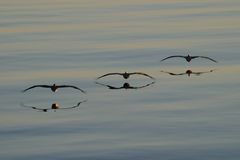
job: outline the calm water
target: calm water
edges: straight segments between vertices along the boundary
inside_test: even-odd
[[[0,144],[0,158],[5,160],[48,159],[128,160],[136,159],[141,160],[184,160],[188,159],[201,160],[238,160],[240,156],[240,73],[240,21],[240,0],[208,0],[204,1],[186,0],[181,1],[175,0],[169,1],[157,0],[124,0],[119,2],[108,0],[97,0],[79,1],[75,0],[63,1],[44,0],[40,1],[24,0],[20,1],[16,0],[8,1],[0,0],[0,7]],[[144,72],[156,78],[155,83],[144,88],[135,90],[126,89],[112,90],[106,87],[95,83],[97,77],[110,72],[126,72],[132,72],[139,71]],[[122,77],[111,76],[98,80],[97,82],[117,87],[121,87],[126,82],[133,86],[143,86],[149,84],[153,80],[140,76],[133,76],[125,82]],[[74,89],[60,89],[56,94],[47,89],[36,88],[22,94],[21,90],[36,84],[54,84],[52,83],[74,85],[87,91],[86,95]],[[216,63],[203,59],[197,59],[189,63],[182,59],[171,59],[160,63],[161,58],[176,54],[186,54],[187,50],[193,55],[209,56],[220,62]],[[185,73],[187,69],[196,72],[212,72],[199,75],[189,75],[174,76],[163,72]],[[33,106],[39,108],[51,108],[52,103],[59,103],[60,109],[44,112],[25,106]],[[79,107],[68,109],[61,108],[72,107],[85,100]]]

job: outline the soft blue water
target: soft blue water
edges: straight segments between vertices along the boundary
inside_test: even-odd
[[[181,1],[174,0],[170,2],[162,1],[133,0],[117,2],[108,0],[99,1],[95,0],[89,1],[42,1],[38,2],[27,0],[20,1],[0,1],[0,138],[0,159],[81,159],[96,160],[148,159],[153,160],[158,159],[181,160],[191,159],[200,160],[238,160],[240,155],[240,107],[239,93],[240,25],[239,21],[240,11],[240,2],[236,0],[224,1],[220,0],[198,1],[189,0]],[[156,78],[155,83],[147,87],[136,90],[111,90],[95,83],[97,77],[110,72],[126,72],[132,72],[139,71],[144,72]],[[120,87],[126,82],[134,86],[142,86],[152,82],[152,80],[141,76],[133,76],[124,81],[121,77],[110,76],[97,81],[111,86]],[[22,94],[21,90],[36,84],[52,84],[54,83],[75,85],[87,91],[86,95],[74,89],[60,89],[56,94],[47,89],[36,88]],[[204,59],[197,59],[189,63],[181,59],[171,59],[160,63],[161,58],[179,53],[185,55],[188,50],[193,55],[209,56],[220,62],[216,64]],[[196,72],[215,71],[197,76],[190,75],[173,76],[163,72],[181,73],[190,69]],[[21,104],[42,108],[49,108],[54,103],[59,103],[60,109],[43,112],[22,106]],[[71,109],[61,109],[61,107],[71,107],[84,100],[88,100],[78,107]]]

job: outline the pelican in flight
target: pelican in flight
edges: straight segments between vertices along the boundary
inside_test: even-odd
[[[28,88],[22,91],[23,92],[25,92],[31,89],[38,87],[45,88],[49,88],[54,92],[55,92],[60,88],[73,88],[79,90],[83,93],[85,93],[87,92],[75,86],[71,85],[58,85],[54,84],[52,85],[35,85]]]
[[[131,75],[135,75],[133,74],[138,75],[142,75],[148,77],[152,79],[153,79],[155,78],[147,74],[140,72],[133,72],[129,73],[125,72],[123,73],[109,73],[101,76],[96,79],[99,79],[107,76],[114,75],[119,75],[123,76],[124,79],[128,79],[130,76]]]
[[[109,85],[108,85],[101,83],[96,82],[96,84],[97,84],[108,87],[110,89],[138,89],[146,87],[151,85],[155,83],[155,81],[154,81],[150,83],[142,86],[136,87],[132,86],[128,83],[124,83],[121,87],[117,87]]]
[[[175,56],[170,56],[165,58],[160,61],[162,61],[172,58],[180,57],[181,58],[185,58],[187,62],[189,62],[193,59],[198,58],[202,58],[210,60],[216,63],[217,63],[217,61],[211,58],[204,56],[194,56],[186,55],[188,56],[177,55],[173,55]]]
[[[80,102],[76,105],[71,107],[60,107],[59,104],[55,103],[52,104],[51,107],[47,108],[43,108],[32,106],[28,106],[22,103],[21,104],[22,107],[31,108],[39,111],[46,112],[50,110],[52,110],[56,111],[58,109],[71,109],[79,107],[81,103],[88,101],[86,100]]]
[[[170,75],[178,76],[179,75],[186,75],[191,76],[189,75],[194,74],[198,76],[205,73],[209,73],[215,71],[213,70],[212,70],[204,72],[194,72],[190,70],[185,71],[187,72],[179,73],[175,73],[163,71],[160,72],[167,73]]]

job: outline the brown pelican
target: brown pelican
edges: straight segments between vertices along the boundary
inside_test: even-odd
[[[79,107],[81,103],[88,101],[86,100],[80,102],[76,105],[71,107],[61,107],[56,103],[54,103],[50,106],[52,107],[46,108],[42,108],[33,106],[29,106],[25,105],[22,103],[21,102],[21,106],[34,109],[40,111],[46,112],[50,110],[52,110],[56,111],[58,109],[71,109]]]
[[[197,76],[205,73],[209,73],[215,71],[213,70],[202,72],[194,72],[190,70],[185,71],[187,72],[179,73],[175,73],[164,71],[162,71],[160,72],[167,73],[170,75],[175,75],[173,76],[177,75],[175,76],[182,75],[186,75],[187,74],[189,76],[192,74],[198,75]]]
[[[85,93],[87,92],[75,86],[69,85],[58,85],[54,84],[52,85],[35,85],[28,88],[22,91],[22,92],[26,92],[28,90],[38,87],[46,88],[50,88],[53,92],[55,92],[60,88],[73,88],[79,90],[84,93]]]
[[[130,76],[131,75],[137,74],[140,75],[146,76],[152,79],[155,79],[151,76],[150,76],[147,74],[140,72],[135,72],[129,73],[126,72],[122,73],[109,73],[101,76],[96,79],[99,79],[106,76],[115,75],[119,75],[123,76],[124,79],[128,79]]]
[[[198,58],[204,58],[212,61],[216,63],[217,63],[217,61],[211,58],[204,56],[194,56],[186,55],[188,56],[177,55],[173,55],[175,56],[170,56],[163,59],[160,61],[163,61],[167,59],[178,57],[183,58],[185,58],[187,62],[189,62],[193,59]]]
[[[117,87],[109,85],[108,85],[101,83],[96,82],[96,84],[97,84],[108,87],[110,89],[138,89],[146,87],[151,85],[155,83],[155,81],[152,82],[143,86],[136,87],[132,86],[128,83],[124,83],[121,87]]]

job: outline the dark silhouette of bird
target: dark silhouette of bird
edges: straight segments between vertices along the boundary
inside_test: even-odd
[[[124,79],[128,79],[130,76],[131,75],[141,75],[146,76],[152,79],[153,79],[155,78],[147,74],[140,72],[135,72],[129,73],[125,72],[123,73],[109,73],[101,76],[96,79],[99,79],[107,76],[114,75],[119,75],[123,76]]]
[[[160,71],[164,73],[169,73],[167,74],[176,76],[181,75],[186,75],[191,76],[189,75],[194,74],[198,76],[205,73],[209,73],[215,71],[213,70],[202,72],[194,72],[190,70],[185,71],[187,72],[179,73],[175,73],[164,71]]]
[[[151,85],[155,83],[155,81],[152,82],[145,85],[136,87],[137,86],[132,86],[128,83],[124,83],[121,87],[117,87],[109,85],[108,85],[101,83],[97,82],[95,83],[109,88],[110,89],[138,89],[146,87]]]
[[[52,107],[46,108],[44,108],[32,106],[28,106],[22,103],[20,105],[23,107],[31,108],[36,110],[46,112],[50,110],[54,110],[55,111],[59,109],[71,109],[79,107],[81,103],[88,101],[86,100],[83,101],[79,102],[78,101],[77,105],[70,107],[60,107],[60,105],[56,103],[54,103],[50,106]]]
[[[38,87],[45,88],[49,88],[54,92],[55,92],[60,88],[73,88],[79,90],[84,93],[85,93],[87,92],[75,86],[71,85],[58,85],[54,84],[52,85],[35,85],[28,88],[22,91],[23,92],[25,92],[31,89]]]
[[[194,56],[186,55],[188,56],[177,55],[173,55],[175,56],[170,56],[165,58],[160,61],[163,61],[171,58],[175,58],[178,57],[186,59],[187,62],[190,62],[192,59],[201,58],[207,59],[212,61],[216,63],[217,63],[217,61],[211,58],[204,56]]]

